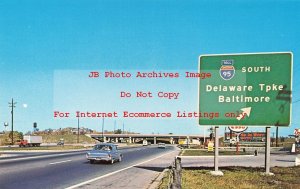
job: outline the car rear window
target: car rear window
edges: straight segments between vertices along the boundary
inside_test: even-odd
[[[94,147],[94,150],[97,150],[108,151],[112,150],[112,146],[106,145],[98,145]]]

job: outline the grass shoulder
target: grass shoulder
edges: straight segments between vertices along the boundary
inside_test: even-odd
[[[170,180],[170,175],[171,173],[169,169],[166,171],[165,170],[163,177],[159,186],[158,189],[165,189],[169,188]]]
[[[214,152],[213,151],[209,151],[202,149],[183,149],[182,151],[181,149],[180,155],[183,156],[213,156],[214,154]],[[254,153],[246,152],[241,152],[237,153],[236,151],[219,151],[219,155],[230,155],[228,156],[233,155],[251,155]]]
[[[209,189],[230,188],[236,189],[245,188],[249,189],[264,188],[299,188],[300,184],[300,178],[299,180],[300,170],[300,166],[296,167],[276,167],[271,169],[271,172],[275,174],[275,176],[262,176],[260,172],[264,172],[264,169],[260,168],[229,167],[225,168],[221,168],[225,175],[222,177],[216,177],[209,174],[212,169],[208,168],[196,169],[183,169],[182,176],[182,188],[190,189],[197,188]]]

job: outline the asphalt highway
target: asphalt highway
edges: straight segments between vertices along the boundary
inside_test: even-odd
[[[117,171],[160,156],[176,150],[174,146],[169,146],[165,149],[160,149],[153,145],[154,146],[150,146],[124,149],[120,150],[124,156],[122,162],[118,162],[113,164],[104,163],[90,164],[85,158],[86,151],[53,153],[29,154],[28,153],[19,157],[13,157],[0,159],[0,189],[13,189],[17,188],[28,189],[41,189],[66,188],[91,179]],[[157,161],[161,161],[158,158]]]

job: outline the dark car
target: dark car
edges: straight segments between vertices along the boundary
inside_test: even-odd
[[[121,162],[123,157],[121,153],[118,151],[117,146],[117,145],[109,143],[103,143],[95,145],[91,151],[87,152],[86,156],[87,158],[90,162],[92,164],[96,161],[104,161],[109,162],[112,164],[117,161]]]
[[[57,145],[60,146],[64,146],[64,139],[62,138],[58,141]]]
[[[64,141],[60,141],[56,144],[59,146],[64,146]]]

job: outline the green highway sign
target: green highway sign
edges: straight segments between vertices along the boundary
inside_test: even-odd
[[[275,53],[257,53],[235,54],[213,55],[203,55],[199,57],[199,65],[200,73],[211,73],[211,78],[199,79],[199,114],[199,125],[226,125],[269,126],[289,126],[291,119],[292,73],[292,65],[293,57],[291,52],[277,52]]]

